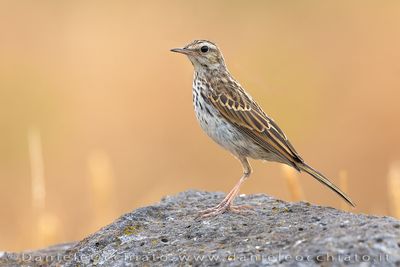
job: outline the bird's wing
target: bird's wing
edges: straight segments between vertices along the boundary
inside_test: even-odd
[[[232,83],[212,85],[213,90],[209,90],[207,97],[209,101],[220,113],[225,119],[237,127],[243,133],[250,138],[256,143],[265,149],[273,153],[284,162],[290,164],[298,170],[307,172],[323,184],[327,186],[338,194],[351,205],[354,206],[352,200],[328,179],[322,174],[306,164],[293,147],[283,132],[273,120],[266,115],[258,104],[236,83]]]
[[[296,163],[304,162],[289,141],[283,132],[273,120],[266,115],[258,104],[247,95],[239,85],[230,83],[231,84],[224,84],[223,88],[220,87],[218,90],[210,90],[207,96],[210,102],[220,113],[228,121],[238,127],[239,130],[245,134],[262,147],[275,154],[285,162],[288,162],[298,169]]]

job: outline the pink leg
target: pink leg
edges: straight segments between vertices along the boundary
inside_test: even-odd
[[[239,158],[242,164],[243,168],[243,175],[236,185],[234,187],[221,202],[216,206],[212,208],[210,208],[200,212],[200,217],[204,218],[214,216],[223,213],[227,211],[236,212],[240,212],[244,210],[245,209],[250,209],[253,207],[247,206],[233,206],[233,202],[238,193],[240,189],[241,184],[249,177],[252,171],[251,167],[247,159],[245,158]]]

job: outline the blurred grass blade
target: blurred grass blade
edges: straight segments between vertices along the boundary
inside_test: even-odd
[[[32,233],[32,237],[34,246],[41,247],[56,242],[59,236],[59,232],[61,228],[59,220],[54,214],[47,213],[45,210],[46,206],[46,190],[44,172],[44,166],[42,144],[41,137],[39,129],[33,127],[28,130],[28,141],[31,170],[32,207],[33,214]]]
[[[104,151],[98,150],[91,152],[88,158],[88,167],[90,183],[90,189],[92,197],[93,208],[95,228],[102,225],[113,220],[115,215],[115,195],[114,178],[112,166],[111,161],[108,155]]]
[[[396,161],[391,164],[389,168],[388,177],[388,191],[390,210],[390,214],[396,218],[400,218],[400,161]]]
[[[31,170],[31,176],[32,204],[34,209],[38,211],[44,210],[45,206],[45,201],[46,193],[45,189],[44,170],[44,166],[43,159],[41,138],[39,130],[36,128],[30,128],[28,131],[28,139],[29,151]]]
[[[305,200],[304,192],[303,191],[300,183],[299,178],[297,173],[293,168],[286,165],[282,165],[282,169],[284,176],[285,180],[286,180],[290,196],[291,201],[296,201]]]

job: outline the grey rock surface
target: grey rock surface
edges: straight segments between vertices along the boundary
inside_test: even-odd
[[[0,266],[71,266],[250,266],[270,265],[291,266],[400,266],[400,221],[387,217],[380,217],[349,213],[330,208],[317,206],[302,202],[292,203],[281,201],[265,195],[251,195],[238,197],[237,204],[254,205],[255,211],[244,214],[225,213],[220,216],[206,219],[195,218],[199,210],[216,205],[223,197],[223,194],[194,191],[187,191],[174,196],[164,198],[159,204],[138,209],[121,217],[114,222],[79,242],[52,247],[44,250],[21,253],[0,253]]]

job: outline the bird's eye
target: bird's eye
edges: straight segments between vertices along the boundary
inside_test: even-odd
[[[200,49],[202,53],[205,53],[209,51],[209,47],[207,46],[202,46]]]

